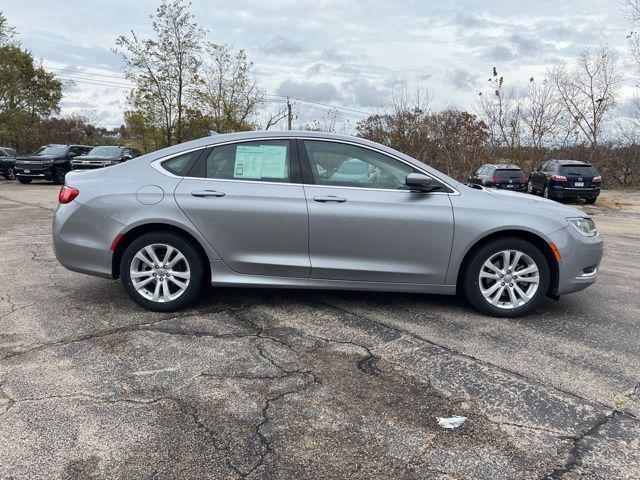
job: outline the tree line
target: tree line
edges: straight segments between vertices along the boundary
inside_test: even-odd
[[[286,106],[269,102],[245,50],[205,41],[207,31],[198,24],[186,0],[163,0],[151,16],[151,35],[143,37],[133,31],[116,39],[112,50],[121,58],[123,74],[133,84],[122,127],[115,129],[99,128],[80,115],[58,117],[65,84],[47,70],[17,41],[15,32],[0,11],[0,144],[16,147],[20,151],[29,151],[42,144],[57,142],[97,144],[128,143],[146,152],[210,134],[284,127],[288,112]],[[391,93],[387,108],[358,122],[354,131],[345,131],[331,112],[295,128],[330,131],[341,130],[391,146],[462,180],[483,163],[516,163],[528,171],[549,158],[571,158],[591,161],[602,172],[608,187],[640,187],[640,144],[638,137],[640,122],[640,100],[635,107],[639,114],[623,121],[615,121],[614,110],[623,83],[617,53],[605,45],[583,49],[573,62],[555,64],[540,78],[530,78],[526,85],[518,85],[493,67],[488,76],[486,89],[479,92],[472,112],[454,108],[434,108],[433,94],[419,87],[412,94],[405,85]],[[631,25],[640,25],[640,0],[626,0],[623,12]],[[640,38],[632,31],[629,36],[629,54],[640,71]]]

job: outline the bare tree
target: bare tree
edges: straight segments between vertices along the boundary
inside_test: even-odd
[[[527,95],[521,100],[520,112],[523,125],[523,135],[529,145],[537,149],[556,144],[559,137],[566,126],[567,115],[562,103],[556,94],[553,84],[545,79],[540,82],[531,77],[527,89]]]
[[[169,145],[182,142],[182,119],[190,91],[196,83],[200,63],[201,41],[205,32],[195,21],[194,16],[189,10],[191,4],[183,0],[164,0],[151,17],[155,38],[141,39],[132,31],[130,37],[122,36],[118,37],[114,50],[124,60],[124,71],[127,77],[136,84],[131,100],[135,108],[152,112],[151,118],[161,118],[166,143]]]
[[[617,54],[609,46],[604,45],[595,50],[585,47],[578,57],[574,65],[569,67],[566,63],[559,64],[550,71],[550,77],[557,91],[562,104],[591,146],[595,151],[602,135],[603,124],[615,103],[615,97],[621,77],[617,69]]]
[[[227,45],[209,44],[207,49],[208,59],[205,63],[203,74],[195,94],[199,106],[210,120],[212,129],[219,133],[247,130],[252,128],[252,120],[258,109],[262,106],[264,98],[264,92],[259,86],[253,71],[253,64],[248,60],[245,50],[241,49],[235,52]]]
[[[492,73],[492,77],[488,79],[492,87],[490,92],[486,93],[480,92],[478,99],[478,109],[489,129],[493,141],[496,146],[503,146],[512,150],[520,145],[521,137],[521,125],[520,104],[518,98],[517,91],[514,86],[505,86],[504,77],[498,75],[497,69],[494,67]]]
[[[0,46],[5,44],[11,42],[15,35],[15,31],[14,27],[10,26],[7,19],[2,11],[0,11]]]

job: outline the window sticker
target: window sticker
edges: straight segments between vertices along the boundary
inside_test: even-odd
[[[287,146],[264,145],[256,146],[245,146],[239,145],[236,150],[234,170],[234,178],[239,179],[255,179],[257,180],[266,178],[273,179],[287,179],[287,173],[286,157],[287,153]]]

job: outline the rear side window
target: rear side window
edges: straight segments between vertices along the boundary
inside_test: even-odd
[[[291,145],[289,140],[267,140],[224,145],[213,148],[205,160],[206,178],[228,180],[240,180],[278,182],[290,182]]]
[[[564,174],[586,176],[594,176],[598,175],[596,170],[593,166],[589,165],[564,165],[560,167],[560,172],[558,173]]]
[[[201,154],[202,150],[200,149],[172,158],[161,163],[162,168],[175,175],[180,176],[186,176],[190,168],[193,163]]]
[[[494,178],[502,180],[519,180],[525,178],[524,172],[519,169],[497,169],[494,174]]]

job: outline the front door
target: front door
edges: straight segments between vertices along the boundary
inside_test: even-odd
[[[451,249],[454,228],[452,205],[445,191],[431,193],[411,192],[405,186],[405,177],[416,170],[407,164],[374,150],[350,144],[317,140],[301,140],[300,150],[304,164],[312,177],[304,183],[309,215],[309,248],[312,278],[361,281],[432,284],[443,284],[446,275]]]
[[[306,202],[303,188],[296,176],[300,174],[297,153],[289,139],[234,143],[211,148],[200,157],[196,173],[199,178],[185,177],[175,190],[175,197],[181,209],[232,270],[245,274],[295,277],[308,278],[310,273],[308,246],[308,219]]]

